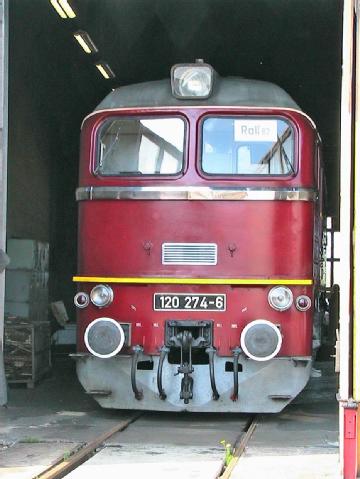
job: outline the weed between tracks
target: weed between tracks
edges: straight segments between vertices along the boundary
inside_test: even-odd
[[[225,455],[224,462],[226,468],[234,457],[233,451],[235,451],[230,443],[226,443],[226,442],[224,439],[219,442],[223,445],[225,451]]]
[[[30,444],[34,444],[38,443],[43,442],[38,438],[30,436],[28,436],[18,441],[21,443]]]

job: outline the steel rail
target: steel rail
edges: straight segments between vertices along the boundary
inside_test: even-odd
[[[98,449],[113,435],[126,429],[131,424],[137,420],[144,413],[136,413],[125,420],[120,422],[110,429],[97,437],[85,446],[78,450],[67,459],[61,459],[57,462],[46,469],[42,472],[35,475],[31,479],[61,479],[65,476],[79,467],[99,452]],[[216,475],[216,479],[229,479],[234,468],[242,454],[252,435],[258,423],[257,416],[251,416],[242,434],[237,439],[234,444],[234,448],[233,459],[224,470],[225,464],[221,469],[220,475]]]
[[[235,448],[233,455],[233,457],[230,462],[225,468],[223,472],[219,475],[217,479],[230,479],[233,471],[235,467],[243,453],[251,438],[258,424],[258,416],[253,417],[248,426],[244,435],[241,436],[239,444]]]
[[[57,462],[41,473],[35,475],[32,479],[61,479],[86,461],[95,454],[97,449],[108,439],[115,434],[124,430],[132,423],[136,421],[143,413],[136,413],[127,419],[120,422],[110,429],[97,437],[89,443],[69,457],[68,459]]]

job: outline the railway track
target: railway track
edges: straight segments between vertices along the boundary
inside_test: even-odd
[[[233,450],[234,448],[233,456],[229,463],[224,465],[223,471],[219,477],[219,479],[231,479],[231,474],[235,467],[238,461],[242,455],[254,432],[258,424],[258,420],[257,416],[253,416],[249,421],[244,434],[240,435],[238,443],[234,445]]]
[[[211,479],[230,479],[232,471],[250,439],[257,425],[257,416],[209,414],[205,415],[143,413],[135,413],[83,446],[69,457],[65,458],[32,479],[60,479],[64,477],[71,479],[97,477],[101,471],[107,479],[129,472],[135,477],[156,477],[161,478],[161,470],[168,478],[171,471],[171,477],[193,477]],[[230,437],[224,437],[225,442],[231,444],[231,460],[225,461],[225,453],[220,443],[222,433]]]
[[[98,448],[102,446],[106,440],[107,440],[115,434],[122,431],[139,418],[142,415],[140,414],[135,414],[125,420],[120,422],[109,430],[102,434],[70,456],[69,458],[65,458],[60,462],[53,465],[42,473],[35,476],[34,479],[59,479],[67,475],[86,461],[95,454]]]

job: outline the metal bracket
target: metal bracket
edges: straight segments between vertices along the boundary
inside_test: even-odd
[[[106,397],[111,395],[112,393],[112,391],[110,390],[92,390],[88,391],[85,391],[86,394],[93,396],[99,396]]]
[[[139,390],[136,383],[136,377],[137,365],[140,354],[142,354],[143,350],[143,347],[139,345],[133,347],[134,355],[133,353],[131,368],[131,381],[132,387],[135,397],[137,400],[141,400],[143,398],[143,394],[142,390]]]
[[[233,393],[231,397],[231,400],[235,402],[236,401],[238,400],[238,360],[240,355],[242,351],[240,347],[236,347],[233,351],[233,370],[234,388]]]
[[[214,368],[214,358],[216,351],[215,347],[210,347],[206,349],[206,353],[208,354],[209,358],[209,370],[211,386],[213,393],[213,400],[218,400],[220,396],[217,390],[216,386]]]
[[[157,383],[159,394],[161,400],[165,400],[167,396],[163,388],[162,381],[162,373],[163,365],[164,361],[170,350],[169,348],[164,345],[160,350],[160,357],[158,366],[157,377]]]

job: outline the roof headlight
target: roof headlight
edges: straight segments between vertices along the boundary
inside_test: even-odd
[[[173,96],[182,99],[198,99],[196,98],[204,99],[208,98],[211,94],[213,86],[214,72],[213,68],[210,65],[206,64],[200,59],[197,63],[191,64],[178,64],[173,66],[171,70],[171,83]]]
[[[110,305],[113,301],[113,297],[114,297],[112,288],[107,285],[103,285],[101,284],[96,286],[91,290],[90,297],[91,302],[96,306],[101,308]]]
[[[293,303],[293,296],[292,291],[288,288],[284,286],[278,286],[274,287],[269,291],[268,298],[269,303],[272,308],[278,311],[284,311],[289,309]]]

